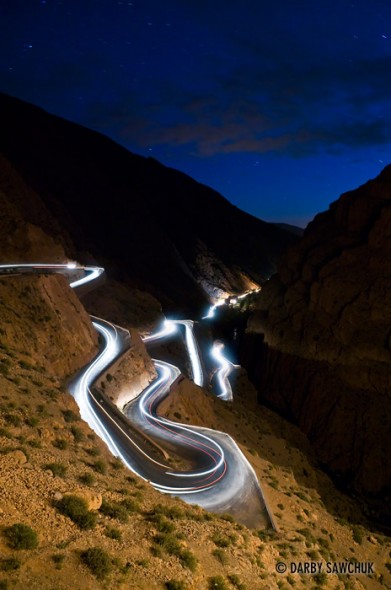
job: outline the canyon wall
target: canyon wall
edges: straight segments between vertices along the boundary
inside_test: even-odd
[[[321,461],[346,484],[366,494],[384,494],[390,484],[391,464],[390,441],[391,395],[391,253],[391,165],[375,179],[356,190],[343,195],[309,225],[302,239],[290,248],[280,264],[278,272],[265,286],[259,296],[255,312],[249,322],[243,359],[258,389],[260,400],[268,403],[293,419],[309,437]]]

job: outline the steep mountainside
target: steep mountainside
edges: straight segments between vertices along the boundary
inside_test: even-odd
[[[111,260],[111,265],[127,275],[133,286],[152,292],[167,307],[180,305],[186,307],[198,306],[206,301],[205,291],[211,295],[227,292],[241,291],[264,280],[274,272],[281,254],[295,238],[292,233],[254,218],[231,205],[222,196],[181,173],[163,166],[156,161],[132,154],[104,136],[50,115],[31,105],[4,95],[0,95],[0,122],[1,126],[0,149],[27,182],[44,199],[45,205],[71,236],[78,250],[89,250],[94,256]],[[57,230],[52,228],[53,235],[57,235]]]
[[[391,169],[390,165],[375,179],[356,190],[343,195],[309,225],[302,240],[290,248],[280,265],[278,274],[269,281],[259,296],[258,308],[249,325],[245,360],[257,384],[260,397],[291,416],[309,436],[322,462],[358,491],[381,495],[386,506],[391,474],[390,422],[391,416],[391,301],[389,294],[391,279]]]

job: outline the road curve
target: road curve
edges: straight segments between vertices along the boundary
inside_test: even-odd
[[[161,361],[154,361],[159,377],[134,400],[126,406],[126,415],[132,423],[131,429],[118,417],[109,401],[93,390],[93,384],[101,373],[130,347],[130,337],[128,331],[99,318],[91,317],[93,324],[105,343],[97,357],[71,380],[69,388],[79,406],[81,416],[104,441],[112,453],[120,458],[134,473],[149,481],[158,491],[181,497],[188,502],[198,504],[214,512],[229,512],[245,525],[253,527],[274,527],[274,523],[265,503],[262,492],[253,469],[232,438],[224,433],[200,427],[182,425],[158,416],[157,409],[160,403],[169,393],[171,385],[178,379],[180,372],[178,368]],[[0,275],[18,275],[28,273],[60,273],[65,275],[74,289],[82,289],[103,275],[104,269],[97,267],[84,267],[71,263],[65,265],[31,264],[0,265]],[[174,331],[179,323],[186,329],[186,341],[195,382],[204,383],[198,347],[193,334],[191,320],[167,321],[162,331],[147,338],[146,341],[164,337],[167,331]],[[143,432],[147,438],[152,438],[190,463],[192,467],[186,472],[175,470],[164,458],[152,453],[143,439]]]

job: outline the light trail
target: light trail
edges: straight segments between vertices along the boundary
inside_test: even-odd
[[[207,314],[200,319],[209,319],[215,317],[215,312],[217,308],[226,304],[226,300],[224,299],[219,299],[216,303],[211,306],[210,307]]]
[[[233,401],[233,394],[231,385],[228,378],[234,367],[232,363],[226,359],[222,352],[224,348],[224,344],[221,342],[215,342],[212,348],[211,354],[216,361],[220,367],[217,372],[217,378],[221,389],[221,393],[216,396],[226,401]]]
[[[168,320],[171,324],[178,325],[183,325],[185,328],[185,337],[186,345],[191,364],[192,370],[192,375],[194,383],[199,386],[202,387],[204,383],[204,378],[198,346],[195,338],[193,328],[195,323],[191,320]]]
[[[259,507],[255,513],[238,518],[247,525],[254,526],[254,518],[266,525],[274,525],[267,508],[254,471],[234,441],[227,434],[201,427],[187,426],[173,422],[157,414],[158,405],[169,393],[171,387],[181,374],[178,368],[162,361],[154,361],[159,377],[134,400],[128,404],[127,416],[134,419],[134,427],[146,435],[151,431],[155,439],[169,442],[181,454],[197,466],[183,473],[158,461],[136,442],[135,436],[130,436],[103,394],[95,393],[91,388],[100,375],[129,349],[130,336],[128,331],[102,319],[91,316],[93,325],[104,341],[104,346],[96,358],[71,381],[69,388],[79,407],[81,416],[105,443],[112,454],[120,458],[127,467],[137,475],[148,482],[160,492],[181,497],[190,503],[196,503],[209,510],[235,513],[236,506],[244,502],[244,498],[249,494],[258,499]],[[8,276],[28,273],[62,273],[69,277],[75,273],[76,277],[69,285],[74,288],[93,281],[103,274],[104,269],[99,267],[84,267],[72,262],[66,264],[28,264],[0,265],[0,273]],[[185,327],[186,335],[185,341],[191,363],[194,382],[202,386],[203,374],[198,346],[193,331],[194,323],[190,320],[167,320],[162,330],[145,338],[146,343],[173,335],[180,324]],[[224,478],[224,486],[219,484]],[[83,271],[84,277],[78,276]]]

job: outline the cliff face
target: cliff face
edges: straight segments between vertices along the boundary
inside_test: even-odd
[[[64,277],[57,275],[49,276],[27,276],[0,278],[0,348],[12,349],[24,356],[26,366],[37,365],[51,374],[62,378],[76,371],[89,361],[98,352],[97,337],[86,312],[73,291],[68,285]]]
[[[71,237],[77,249],[90,251],[96,259],[106,258],[112,272],[117,269],[117,279],[130,281],[132,287],[148,291],[158,298],[165,308],[198,309],[206,303],[208,296],[218,296],[223,292],[239,292],[265,280],[276,268],[276,264],[288,244],[295,240],[291,232],[256,219],[234,207],[215,191],[196,182],[184,174],[166,167],[154,160],[136,156],[103,136],[49,114],[22,101],[0,94],[0,149],[29,185],[43,200],[47,209]],[[56,236],[57,230],[52,227],[51,236]]]
[[[357,489],[364,492],[384,492],[390,484],[391,462],[389,429],[391,414],[391,300],[389,293],[391,274],[391,169],[390,165],[375,179],[356,190],[343,195],[309,225],[303,238],[289,250],[280,265],[278,273],[269,281],[260,294],[257,309],[249,323],[245,361],[258,388],[260,397],[291,416],[309,436],[321,461]]]

